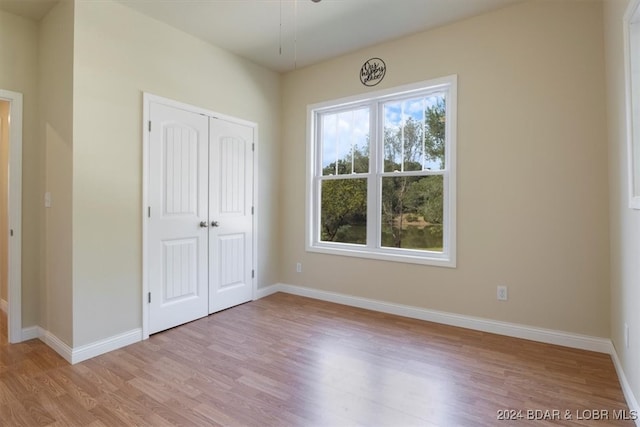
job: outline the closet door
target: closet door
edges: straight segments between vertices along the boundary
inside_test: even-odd
[[[209,298],[208,269],[208,239],[209,233],[208,206],[209,192],[208,173],[209,143],[209,124],[206,116],[161,104],[151,102],[150,107],[148,217],[147,245],[148,249],[149,305],[149,330],[152,334],[208,315]]]
[[[253,186],[254,136],[252,127],[219,119],[210,118],[210,172],[209,215],[210,221],[209,250],[209,312],[212,313],[252,300],[253,264]]]

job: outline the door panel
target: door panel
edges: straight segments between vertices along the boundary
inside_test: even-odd
[[[198,266],[197,260],[198,246],[197,239],[178,239],[173,241],[167,240],[162,242],[163,246],[162,291],[163,303],[175,303],[192,298],[198,294],[197,272]]]
[[[220,284],[219,288],[222,290],[230,287],[241,286],[244,284],[244,279],[246,268],[245,255],[245,245],[246,237],[244,233],[239,234],[227,235],[218,238],[218,250],[220,261],[220,273],[219,271]]]
[[[253,127],[212,118],[210,128],[210,187],[218,191],[211,191],[209,205],[210,221],[216,225],[210,229],[209,254],[210,264],[210,278],[209,313],[216,312],[251,300],[253,292],[252,268],[253,264],[253,215],[252,211],[253,189]]]
[[[149,142],[149,199],[150,215],[148,224],[149,286],[151,294],[149,312],[149,329],[152,334],[208,315],[208,228],[201,227],[199,223],[208,224],[208,118],[198,114],[156,103],[150,103],[151,128]]]
[[[176,124],[167,124],[164,129],[162,154],[165,161],[163,170],[164,186],[163,206],[165,215],[176,215],[197,216],[198,202],[198,155],[199,150],[198,141],[199,136],[196,129],[183,127]]]
[[[245,194],[246,190],[245,181],[246,168],[245,155],[248,142],[243,139],[224,136],[219,139],[218,143],[220,168],[219,171],[219,214],[222,216],[226,215],[235,216],[245,214]]]

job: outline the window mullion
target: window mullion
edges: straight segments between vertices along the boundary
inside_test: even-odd
[[[375,194],[376,201],[375,204],[375,234],[373,242],[375,249],[378,250],[381,248],[382,218],[382,180],[381,176],[384,172],[385,161],[384,156],[384,123],[383,102],[378,102],[376,105],[376,121],[375,125],[376,145],[376,152],[378,156],[376,164],[376,169],[374,178]]]
[[[400,140],[401,147],[400,170],[402,172],[404,172],[405,150],[405,130],[404,115],[405,117],[404,110],[404,102],[402,102],[401,105],[401,116],[400,120],[401,132],[401,142]]]
[[[322,143],[317,144],[316,169],[316,178],[314,182],[314,193],[315,197],[313,202],[314,210],[313,214],[314,216],[314,221],[317,226],[314,231],[314,240],[321,243],[322,226],[321,221],[322,213],[321,215],[322,203],[321,204],[322,196],[322,183],[325,178],[323,168],[323,147]],[[323,141],[325,137],[324,132],[325,130],[323,126],[320,126],[317,133],[318,141]],[[324,113],[320,115],[320,117],[324,116]]]
[[[444,254],[449,254],[450,242],[450,229],[451,225],[450,216],[450,208],[449,185],[450,185],[448,173],[444,173],[443,176],[443,237],[442,241]]]
[[[451,151],[450,153],[451,145],[451,125],[453,121],[451,113],[450,96],[450,91],[446,91],[444,94],[445,110],[445,143],[444,164],[444,168],[448,175],[449,174],[453,165],[451,163]]]
[[[338,115],[336,116],[335,133],[336,137],[335,150],[335,176],[339,175],[339,154],[340,139],[339,128],[340,116]]]
[[[426,157],[426,146],[425,148],[426,142],[426,97],[422,97],[422,123],[421,127],[422,131],[421,148],[421,157],[422,155],[421,164],[421,169],[425,171]]]
[[[350,140],[351,166],[351,173],[354,174],[355,172],[355,156],[354,141],[355,137],[352,133]],[[351,128],[355,128],[355,110],[351,110]]]
[[[321,222],[320,218],[321,202],[321,179],[323,174],[322,161],[323,163],[322,154],[323,126],[321,125],[322,121],[322,114],[317,114],[315,122],[317,123],[316,136],[318,142],[315,146],[315,168],[312,180],[312,190],[311,213],[314,226],[312,228],[312,242],[321,242]]]
[[[367,244],[368,249],[373,250],[378,247],[377,239],[378,227],[379,221],[377,217],[377,212],[379,200],[377,181],[377,172],[379,168],[380,159],[379,146],[379,130],[378,121],[379,113],[377,103],[370,104],[369,115],[370,118],[369,129],[370,138],[369,143],[369,153],[370,157],[369,168],[369,175],[367,181]]]

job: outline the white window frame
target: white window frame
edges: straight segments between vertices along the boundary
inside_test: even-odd
[[[445,77],[315,104],[307,105],[306,226],[306,251],[311,252],[446,267],[456,267],[456,140],[457,118],[457,74]],[[381,108],[383,102],[412,95],[421,96],[431,93],[445,93],[446,110],[445,137],[445,166],[441,173],[444,182],[443,195],[443,252],[381,247],[380,242],[380,223],[381,195],[368,190],[367,203],[367,221],[373,221],[374,225],[367,228],[367,245],[362,245],[334,242],[320,241],[320,185],[322,173],[321,156],[317,125],[319,114],[366,105],[370,105],[370,169],[368,174],[358,174],[357,177],[368,179],[368,189],[377,188],[374,180],[390,175],[383,172],[383,147],[379,140],[382,131]],[[341,176],[346,179],[350,176]]]
[[[640,44],[640,0],[633,0],[629,4],[623,19],[624,41],[625,78],[626,102],[627,135],[628,177],[628,190],[629,208],[634,209],[640,209],[640,167],[640,120],[638,116],[640,112],[640,58],[635,50]]]

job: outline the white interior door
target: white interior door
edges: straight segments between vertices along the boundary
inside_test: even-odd
[[[149,124],[146,160],[148,175],[146,190],[148,206],[145,241],[146,277],[148,321],[146,330],[152,334],[251,300],[253,296],[254,261],[253,257],[254,235],[253,183],[254,153],[254,126],[216,118],[195,108],[154,97],[146,105]]]
[[[149,134],[149,177],[148,200],[149,206],[147,231],[149,307],[149,332],[153,333],[185,323],[207,315],[209,299],[208,270],[208,193],[209,125],[207,116],[157,103],[151,102],[149,106],[150,129]]]
[[[209,295],[209,312],[213,313],[251,300],[253,289],[253,152],[254,135],[252,127],[219,119],[211,118],[210,133],[210,185],[209,212],[210,221],[209,258],[210,262],[209,269],[210,284]]]

